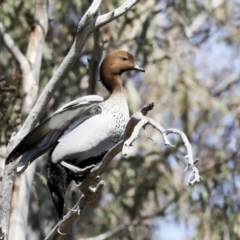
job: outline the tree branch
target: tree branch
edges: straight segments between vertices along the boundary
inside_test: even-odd
[[[23,53],[20,50],[15,43],[11,36],[7,33],[5,28],[2,22],[0,22],[0,34],[2,37],[4,43],[8,50],[13,56],[17,61],[19,64],[22,71],[26,70],[26,71],[30,69],[30,65]]]
[[[121,16],[134,6],[136,4],[140,1],[138,0],[127,0],[123,5],[116,9],[110,12],[100,16],[96,19],[95,28],[97,28],[101,27],[106,24]]]
[[[96,88],[97,84],[96,83],[99,77],[98,74],[98,68],[101,61],[103,50],[103,45],[104,45],[102,33],[102,29],[98,29],[94,31],[94,51],[93,51],[89,65],[89,71],[88,69],[89,77],[88,95],[95,94],[96,92]]]
[[[199,182],[201,178],[197,169],[193,160],[192,153],[192,149],[190,144],[186,136],[182,131],[175,129],[170,129],[164,130],[164,128],[152,119],[146,117],[148,111],[152,110],[154,106],[153,102],[147,104],[132,116],[128,122],[125,131],[123,140],[116,145],[106,154],[101,163],[97,166],[91,169],[85,180],[81,183],[79,187],[82,193],[82,195],[78,203],[64,217],[52,230],[44,240],[51,240],[55,239],[62,233],[66,232],[67,227],[80,216],[85,207],[91,202],[95,200],[98,196],[104,184],[103,180],[97,183],[100,175],[106,170],[109,165],[111,161],[118,153],[122,151],[123,155],[127,156],[128,149],[137,138],[141,129],[147,125],[151,125],[156,129],[162,134],[164,138],[165,144],[172,146],[168,140],[166,136],[170,133],[174,133],[181,136],[186,147],[188,153],[186,157],[189,161],[188,166],[192,167],[193,173],[195,174],[195,178],[191,181],[189,180],[188,184],[194,184],[195,182]],[[90,186],[97,184],[95,188]]]

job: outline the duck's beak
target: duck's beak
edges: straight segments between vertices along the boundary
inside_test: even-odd
[[[145,72],[145,70],[140,66],[139,65],[136,61],[133,68],[133,69],[139,71]]]

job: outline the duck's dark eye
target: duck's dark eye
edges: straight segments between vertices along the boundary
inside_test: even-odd
[[[121,58],[123,59],[121,60],[127,61],[128,59],[129,58],[125,56]]]

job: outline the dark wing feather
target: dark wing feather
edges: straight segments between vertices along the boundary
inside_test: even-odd
[[[24,154],[24,155],[21,161],[28,164],[41,155],[57,144],[60,137],[70,131],[82,122],[88,118],[93,116],[99,113],[98,104],[103,101],[102,97],[94,95],[83,97],[69,103],[58,110],[49,118],[44,121],[25,136],[22,140],[13,150],[8,156],[5,163],[8,163],[15,159]]]
[[[12,151],[8,156],[6,160],[6,163],[8,163],[22,155],[25,152],[38,144],[39,144],[44,138],[45,140],[53,138],[55,131],[49,129],[48,124],[49,119],[47,119],[39,125],[26,135],[21,141]]]
[[[55,207],[58,213],[59,218],[62,219],[63,217],[64,201],[66,189],[70,182],[68,179],[68,170],[62,167],[58,164],[53,164],[51,161],[50,155],[48,158],[46,167],[47,171],[47,182],[50,193]]]

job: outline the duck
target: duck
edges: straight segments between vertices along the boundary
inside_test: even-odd
[[[132,54],[126,51],[120,50],[114,50],[108,54],[99,67],[100,79],[103,85],[109,93],[109,97],[105,100],[100,96],[96,95],[92,95],[81,97],[65,105],[59,109],[51,116],[45,120],[27,134],[20,142],[10,153],[6,159],[7,164],[22,155],[16,170],[17,173],[23,173],[32,162],[44,153],[48,152],[46,167],[46,172],[47,184],[54,204],[60,219],[63,219],[65,191],[72,180],[78,183],[83,181],[89,171],[95,166],[100,163],[107,152],[116,144],[122,140],[125,128],[129,118],[129,110],[123,87],[121,80],[121,74],[127,71],[133,70],[146,72],[135,60]]]

